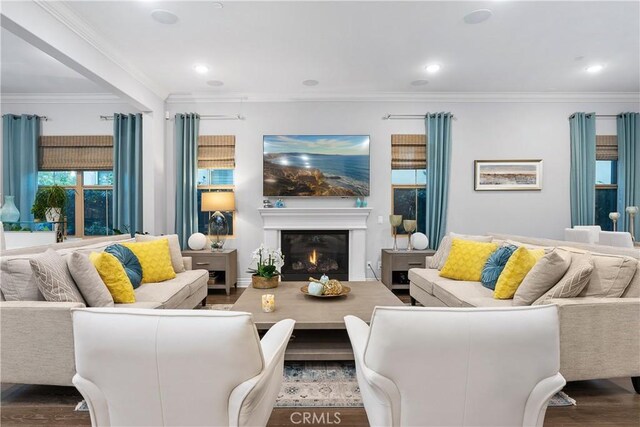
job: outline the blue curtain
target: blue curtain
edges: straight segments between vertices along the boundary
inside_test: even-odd
[[[21,115],[5,114],[3,118],[3,182],[2,186],[3,196],[14,196],[14,202],[20,213],[20,221],[33,221],[31,210],[37,189],[38,157],[38,141],[40,134],[40,117],[33,115]]]
[[[197,193],[197,167],[199,124],[200,119],[199,115],[192,113],[188,114],[175,114],[175,133],[176,155],[176,183],[175,228],[183,248],[187,247],[188,238],[198,230]]]
[[[595,182],[596,150],[595,113],[575,113],[569,118],[570,124],[570,144],[571,152],[570,175],[570,193],[571,225],[593,225],[595,220]]]
[[[618,115],[617,120],[618,152],[618,200],[617,209],[621,216],[619,222],[620,230],[629,230],[628,216],[625,210],[627,206],[640,206],[640,114],[629,112]],[[640,241],[640,215],[636,215],[634,227],[636,241]]]
[[[113,168],[114,174],[113,197],[113,222],[114,228],[123,231],[127,231],[132,234],[136,232],[143,232],[142,211],[142,114],[114,114],[114,143]]]
[[[427,114],[425,121],[427,137],[427,175],[426,198],[426,227],[430,249],[436,249],[446,232],[446,224],[448,204],[449,182],[451,155],[451,125],[452,115],[448,113]]]

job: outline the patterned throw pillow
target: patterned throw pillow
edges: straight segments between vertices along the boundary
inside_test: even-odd
[[[113,255],[106,252],[95,253],[95,252],[90,254],[89,258],[96,268],[101,278],[107,287],[115,303],[133,303],[136,301],[133,287],[121,264]]]
[[[123,243],[124,246],[132,250],[138,259],[142,268],[142,283],[151,283],[160,282],[172,279],[176,277],[171,260],[169,249],[169,244],[167,239],[159,239],[153,241],[145,242],[127,243]]]
[[[177,234],[161,236],[146,235],[136,234],[135,236],[136,242],[146,242],[161,239],[166,239],[168,240],[171,257],[172,264],[175,272],[180,273],[185,271],[184,263],[182,255],[180,243]]]
[[[591,254],[587,253],[583,254],[573,253],[571,265],[569,266],[568,270],[559,282],[552,288],[533,303],[533,305],[540,305],[547,304],[550,299],[557,298],[570,298],[578,296],[588,284],[592,273],[594,269],[594,263]]]
[[[456,280],[473,281],[480,282],[483,268],[489,257],[499,246],[494,243],[486,243],[469,241],[456,238],[452,240],[451,250],[445,264],[440,273],[440,276]]]
[[[523,246],[515,251],[509,259],[495,286],[494,299],[513,299],[517,289],[529,272],[539,260],[543,257],[545,253],[543,249],[538,249],[530,250]]]
[[[520,285],[517,289],[513,299],[513,306],[523,306],[530,305],[557,284],[567,271],[571,263],[571,253],[558,249],[554,249],[539,260],[526,276]]]
[[[30,264],[38,285],[39,289],[46,301],[53,302],[79,302],[85,304],[85,301],[76,286],[69,272],[66,261],[54,249],[49,249],[45,252],[30,259]]]
[[[490,256],[482,271],[481,281],[484,287],[494,290],[499,277],[512,254],[516,251],[517,247],[512,245],[507,245],[499,248]]]
[[[442,270],[449,256],[453,239],[457,238],[470,241],[483,242],[493,242],[493,236],[466,235],[450,232],[447,236],[443,237],[435,254],[431,258],[429,268]]]
[[[138,288],[142,281],[142,268],[138,259],[131,249],[119,244],[116,244],[106,247],[105,252],[112,254],[122,265],[134,289]]]

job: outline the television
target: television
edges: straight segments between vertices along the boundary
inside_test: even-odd
[[[287,197],[292,196],[315,197],[360,197],[369,195],[370,181],[370,161],[369,149],[370,139],[368,135],[264,135],[263,140],[263,196],[268,197]]]

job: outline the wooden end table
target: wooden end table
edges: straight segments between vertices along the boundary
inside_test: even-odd
[[[390,289],[409,289],[408,278],[408,270],[415,268],[425,268],[425,263],[426,257],[435,255],[436,250],[411,250],[413,251],[402,250],[382,249],[381,258],[382,262],[381,271],[381,281]],[[406,283],[402,283],[398,280],[399,276],[404,276]]]
[[[183,256],[192,258],[192,268],[208,270],[210,274],[210,279],[208,285],[208,289],[225,289],[227,295],[230,295],[230,290],[232,286],[237,287],[237,249],[225,249],[221,251],[212,251],[209,249],[197,250],[199,251],[189,250],[182,251]]]

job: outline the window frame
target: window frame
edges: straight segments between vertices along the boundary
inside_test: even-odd
[[[416,189],[414,190],[424,189],[426,190],[427,185],[417,184],[391,184],[391,213],[395,215],[395,190],[398,189]],[[418,194],[416,190],[415,201],[415,208],[416,216],[415,220],[417,220],[418,208]],[[405,236],[408,235],[400,225],[398,228],[397,235],[401,235]],[[394,231],[392,226],[389,233],[393,236]],[[414,233],[418,232],[417,228]],[[402,220],[407,219],[406,217]]]
[[[618,186],[617,179],[615,184],[600,184],[596,183],[594,187],[594,215],[594,217],[597,212],[597,208],[595,205],[595,201],[597,201],[597,197],[595,197],[597,195],[597,191],[600,190],[615,190],[616,192],[616,199],[618,195]],[[600,160],[596,159],[596,165],[598,161],[610,161],[615,162],[616,166],[616,172],[617,170],[618,164],[617,166],[618,159],[613,160]],[[601,224],[597,224],[595,225],[599,225]]]

